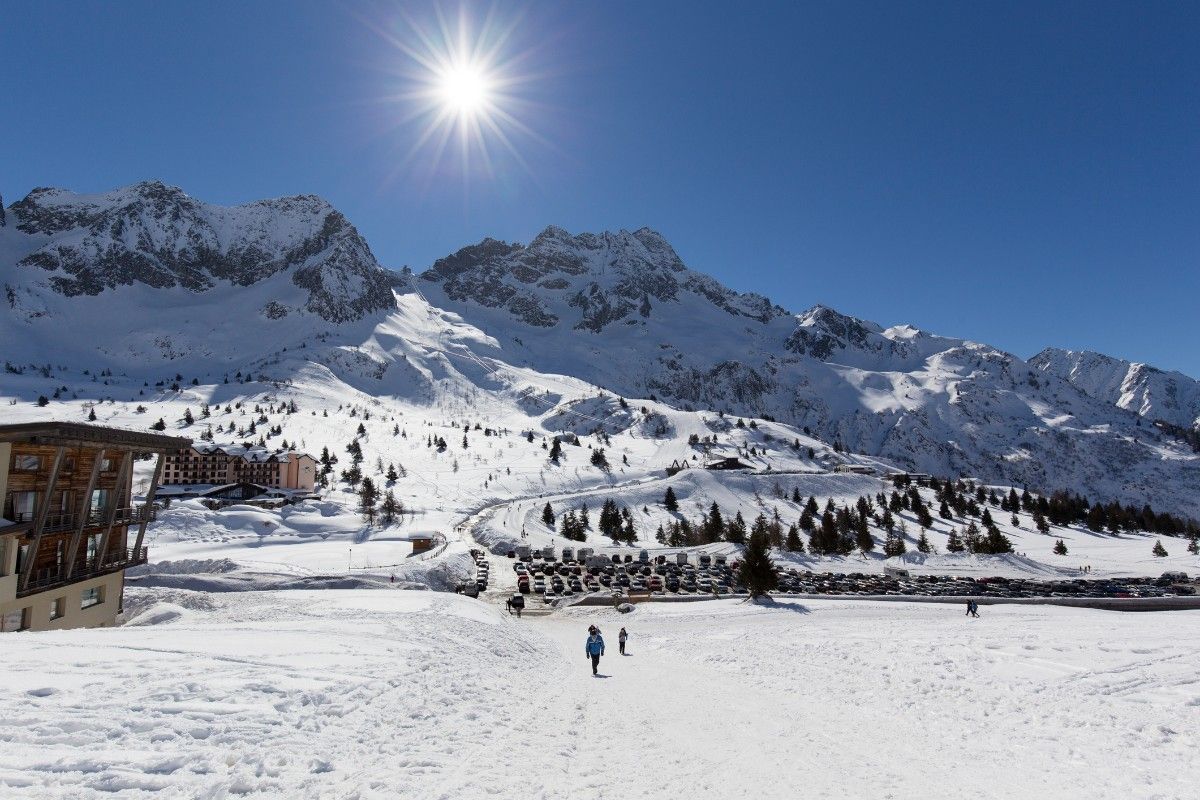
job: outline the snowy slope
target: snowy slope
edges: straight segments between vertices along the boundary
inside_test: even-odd
[[[642,606],[626,617],[604,609],[572,609],[554,617],[514,620],[482,603],[433,592],[347,591],[207,594],[133,590],[128,605],[142,611],[130,627],[6,636],[6,690],[0,697],[5,753],[0,768],[0,793],[11,798],[189,797],[552,798],[635,800],[687,794],[694,798],[944,797],[947,786],[974,798],[1185,798],[1200,779],[1194,667],[1200,648],[1198,611],[1140,615],[1058,608],[984,606],[980,620],[964,620],[958,607],[806,600],[765,608],[734,601]],[[580,655],[588,623],[597,623],[611,644],[595,680]],[[618,656],[614,639],[620,625],[631,633],[627,657]]]
[[[878,455],[919,470],[1043,488],[1070,487],[1097,496],[1143,503],[1148,496],[1194,515],[1198,509],[1191,487],[1200,483],[1200,458],[1180,443],[1138,425],[1136,416],[1012,355],[986,345],[930,334],[908,326],[884,327],[819,306],[794,316],[760,296],[739,294],[687,269],[660,235],[648,230],[575,235],[550,227],[526,246],[486,240],[438,261],[413,283],[420,294],[488,332],[495,342],[494,358],[546,372],[570,374],[627,396],[653,396],[683,407],[776,417],[857,452]]]
[[[1075,351],[1047,348],[1030,359],[1030,366],[1067,380],[1090,396],[1153,420],[1163,420],[1179,427],[1200,429],[1200,381],[1176,371],[1164,371],[1140,362],[1132,362],[1089,351]]]
[[[0,234],[0,274],[10,301],[0,305],[0,335],[12,370],[0,375],[0,394],[19,402],[8,416],[85,418],[95,400],[101,420],[145,429],[161,415],[177,430],[184,408],[267,396],[295,399],[306,412],[336,413],[353,405],[389,418],[416,417],[455,444],[464,418],[515,436],[532,429],[539,437],[522,465],[462,463],[445,478],[429,479],[436,498],[458,497],[460,513],[527,492],[585,488],[605,477],[581,459],[548,467],[540,436],[562,432],[616,435],[622,470],[648,475],[679,458],[700,456],[687,437],[715,435],[716,415],[775,418],[781,426],[758,467],[811,470],[835,465],[830,445],[918,470],[1049,491],[1058,488],[1200,516],[1200,455],[1115,405],[995,348],[901,326],[886,328],[818,306],[796,316],[754,294],[739,294],[686,267],[662,237],[651,231],[575,235],[550,227],[526,247],[489,240],[449,256],[415,279],[380,270],[358,233],[322,200],[306,196],[226,208],[206,205],[160,183],[145,183],[99,196],[40,189],[9,207]],[[281,437],[342,452],[360,420],[345,425],[288,428]],[[825,459],[817,466],[780,443],[802,440]],[[41,394],[53,400],[46,409],[26,407]],[[212,420],[183,431],[198,436]],[[627,397],[632,410],[617,408],[617,396]],[[245,441],[228,430],[218,441]]]

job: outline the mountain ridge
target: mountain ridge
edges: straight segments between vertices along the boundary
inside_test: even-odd
[[[239,366],[257,373],[267,365],[280,382],[313,365],[365,394],[403,396],[428,405],[458,396],[524,403],[531,386],[597,387],[624,397],[660,400],[681,409],[774,419],[846,450],[883,458],[915,470],[1046,489],[1062,488],[1139,504],[1145,500],[1200,516],[1192,488],[1200,483],[1200,457],[1127,410],[1036,364],[985,344],[929,333],[908,325],[882,326],[818,304],[796,315],[757,293],[741,293],[687,267],[664,237],[649,228],[577,234],[550,225],[526,246],[488,238],[439,259],[421,274],[386,272],[356,230],[325,201],[309,195],[230,207],[208,206],[156,181],[95,197],[42,189],[13,205],[0,235],[0,274],[8,299],[0,330],[42,363],[70,352],[142,372],[166,361],[216,376]],[[316,269],[332,288],[329,311],[295,276]],[[117,331],[105,320],[112,311],[140,320],[139,331]],[[53,278],[91,282],[76,293]],[[319,235],[326,223],[337,228],[328,238]],[[220,259],[254,250],[254,257]]]

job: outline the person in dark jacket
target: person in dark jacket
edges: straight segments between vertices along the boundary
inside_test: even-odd
[[[593,675],[597,675],[599,661],[604,652],[605,645],[602,636],[597,632],[589,635],[585,645],[585,652],[587,657],[590,657],[592,666]]]
[[[625,648],[628,635],[626,630],[622,627],[619,632],[618,637],[619,647],[621,655],[625,655]]]

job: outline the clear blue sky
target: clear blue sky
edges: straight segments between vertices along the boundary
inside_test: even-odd
[[[296,193],[320,193],[349,216],[386,266],[424,269],[435,259],[486,236],[525,242],[550,222],[573,231],[648,226],[663,232],[690,266],[798,311],[818,302],[888,325],[902,323],[991,343],[1027,357],[1046,345],[1098,350],[1200,375],[1196,304],[1200,286],[1200,8],[1196,3],[792,3],[604,2],[495,6],[495,31],[507,25],[508,110],[529,132],[510,131],[516,156],[491,142],[490,171],[427,147],[409,157],[426,121],[413,119],[412,24],[429,31],[430,6],[381,3],[6,3],[0,21],[0,190],[8,204],[41,184],[94,192],[159,177],[204,200],[226,204]],[[470,18],[482,19],[490,6],[467,6]]]

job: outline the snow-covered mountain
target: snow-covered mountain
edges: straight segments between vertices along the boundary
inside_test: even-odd
[[[220,361],[219,343],[250,349],[307,335],[395,308],[391,274],[378,265],[366,242],[344,216],[319,197],[304,196],[266,200],[232,208],[206,204],[154,180],[99,195],[81,195],[59,189],[37,189],[8,208],[0,232],[0,275],[12,334],[23,337],[59,339],[66,348],[81,340],[118,358],[208,356]],[[112,322],[125,318],[139,319],[139,332],[128,335]],[[226,339],[215,331],[236,331]]]
[[[492,414],[518,430],[517,414],[544,431],[653,431],[657,460],[693,456],[686,438],[714,432],[712,411],[779,420],[778,439],[830,444],[926,472],[967,476],[1037,489],[1066,489],[1199,515],[1200,455],[1127,410],[1048,369],[989,346],[900,326],[886,328],[819,305],[795,315],[759,295],[739,293],[687,268],[662,236],[648,229],[575,235],[551,226],[526,246],[487,239],[438,261],[419,277],[382,270],[352,224],[319,197],[296,197],[226,208],[203,203],[154,181],[97,196],[40,189],[8,207],[0,234],[0,334],[7,361],[39,367],[5,379],[4,394],[29,401],[63,388],[55,375],[114,369],[135,386],[177,374],[209,386],[238,371],[306,392],[362,402],[369,397],[454,414]],[[597,398],[598,388],[645,403],[647,418],[640,421]],[[666,402],[685,416],[662,418]]]
[[[1164,371],[1143,363],[1133,362],[1094,352],[1047,348],[1030,359],[1030,364],[1037,369],[1067,380],[1090,396],[1153,420],[1162,420],[1177,426],[1200,430],[1200,381],[1176,371]]]
[[[414,283],[434,306],[453,310],[496,339],[494,357],[542,371],[575,376],[630,397],[653,396],[686,407],[772,417],[810,430],[853,451],[882,456],[924,471],[966,475],[1044,488],[1063,487],[1129,500],[1168,493],[1182,502],[1200,478],[1200,462],[1126,411],[1008,353],[982,344],[930,334],[908,326],[884,327],[819,306],[795,316],[759,295],[740,294],[688,269],[660,235],[646,229],[574,236],[551,226],[526,246],[487,240],[439,260]]]

